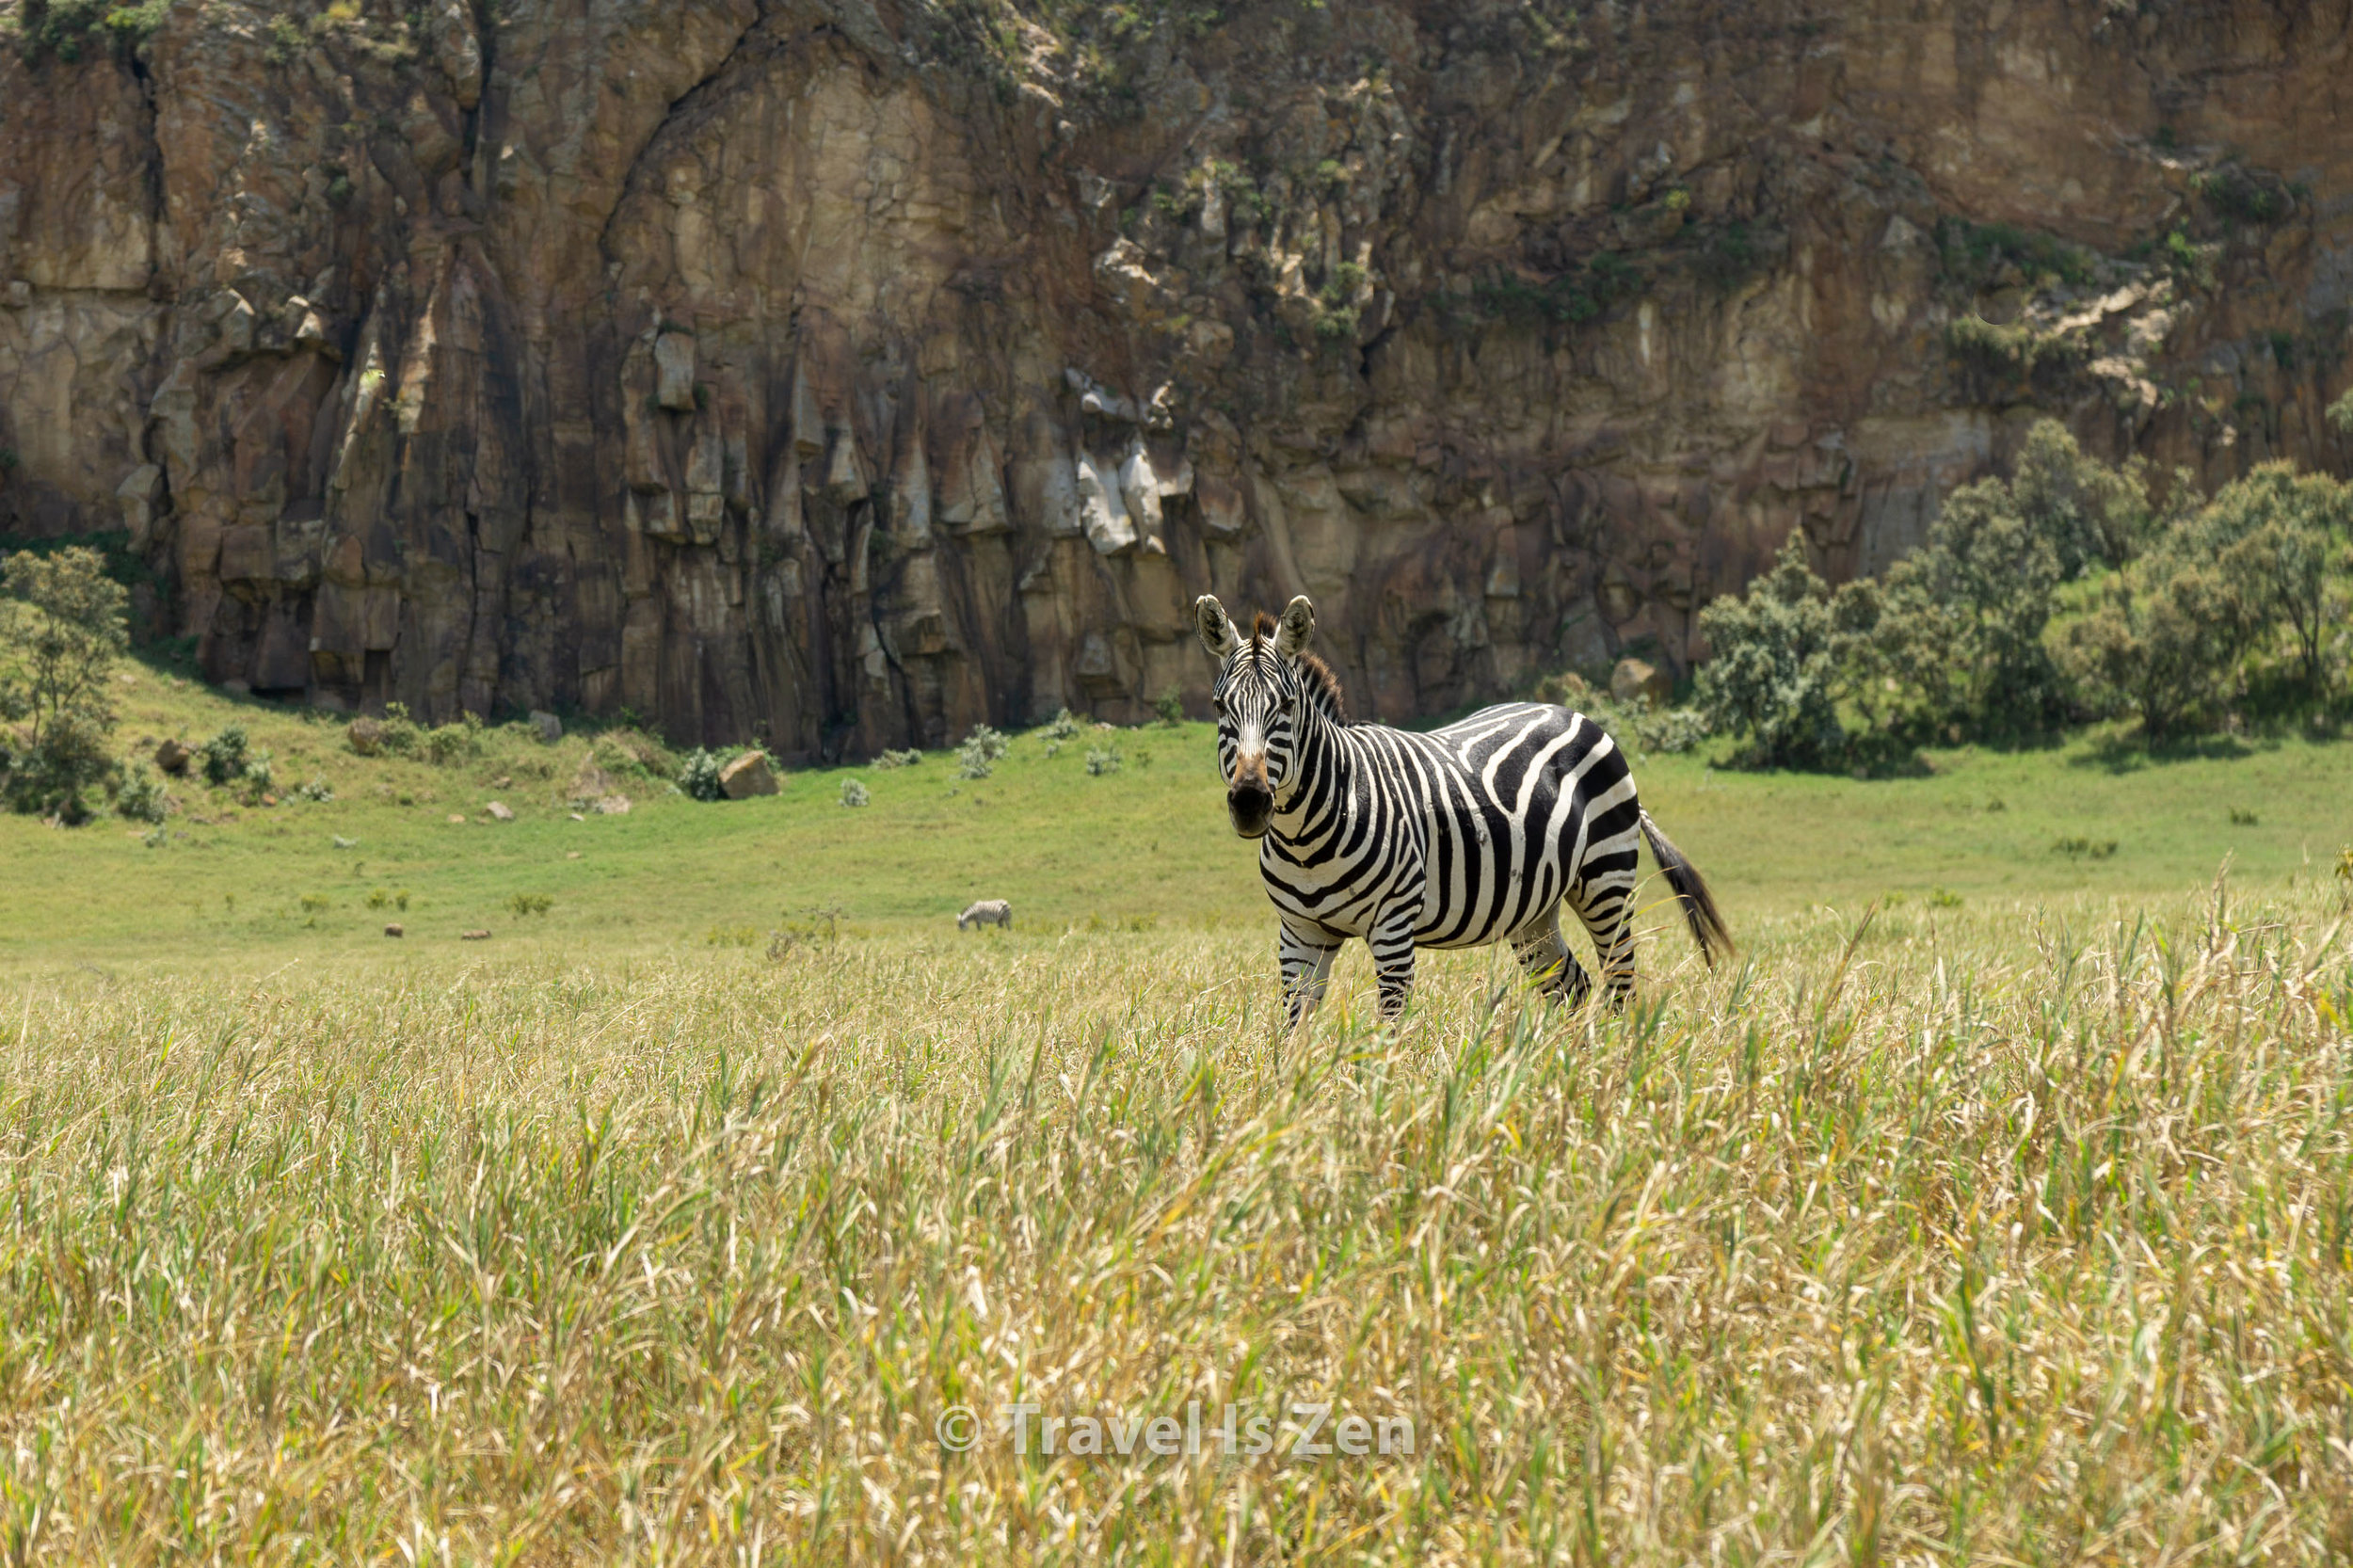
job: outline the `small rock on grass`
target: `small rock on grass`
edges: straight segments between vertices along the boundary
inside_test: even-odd
[[[492,933],[487,929],[477,928],[462,932],[460,940],[473,941],[488,939]]]
[[[486,809],[490,817],[501,822],[512,822],[515,818],[515,814],[510,808],[498,801],[490,801],[486,805]]]
[[[173,776],[184,776],[194,752],[175,739],[166,739],[156,746],[153,756],[154,763],[161,771]]]
[[[448,823],[452,824],[463,824],[467,819],[463,813],[453,813],[448,816]]]
[[[396,923],[388,923],[384,928],[384,936],[391,938],[399,938],[405,936],[405,930],[402,924]]]

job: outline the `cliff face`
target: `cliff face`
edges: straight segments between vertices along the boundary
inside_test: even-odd
[[[1166,691],[1206,695],[1187,607],[1206,588],[1238,609],[1309,591],[1357,710],[1397,719],[1496,693],[1530,672],[1642,648],[1680,667],[1696,654],[1693,614],[1802,527],[1833,574],[1878,568],[1915,538],[1945,491],[1999,461],[2035,411],[2062,413],[2095,450],[2185,466],[2209,484],[2275,454],[2326,465],[2353,286],[2353,134],[2343,8],[2242,0],[1565,5],[1353,1],[1020,11],[1008,0],[511,0],[496,7],[343,0],[314,14],[182,0],[138,49],[16,45],[0,76],[0,535],[123,530],[160,573],[157,628],[194,636],[210,678],[350,707],[636,709],[684,740],[763,737],[785,757],[863,753],[1076,708],[1135,718]]]

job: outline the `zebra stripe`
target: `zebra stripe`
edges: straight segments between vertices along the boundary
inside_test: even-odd
[[[1610,1001],[1620,1005],[1634,987],[1632,906],[1641,841],[1649,840],[1708,961],[1730,941],[1704,883],[1642,809],[1625,756],[1592,719],[1559,706],[1503,703],[1437,731],[1415,733],[1348,722],[1337,679],[1305,648],[1314,628],[1313,606],[1303,597],[1243,639],[1212,596],[1195,603],[1203,643],[1222,664],[1214,690],[1221,770],[1236,831],[1259,840],[1261,877],[1280,920],[1279,955],[1293,1024],[1320,1003],[1339,944],[1356,936],[1371,948],[1385,1015],[1401,1012],[1412,988],[1417,949],[1473,947],[1508,939],[1529,972],[1555,996],[1581,1002],[1592,984],[1561,936],[1558,908],[1564,900],[1593,936]]]

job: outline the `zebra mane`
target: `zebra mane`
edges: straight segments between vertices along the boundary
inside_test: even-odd
[[[1312,653],[1302,653],[1296,661],[1305,692],[1330,722],[1344,727],[1350,724],[1341,685],[1336,674],[1321,659]],[[1266,643],[1278,629],[1278,620],[1263,612],[1256,614],[1251,634],[1254,648]]]

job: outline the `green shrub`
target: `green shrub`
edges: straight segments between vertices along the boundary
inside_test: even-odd
[[[92,817],[88,792],[102,785],[114,766],[105,731],[84,712],[70,711],[52,717],[32,742],[10,754],[0,738],[0,792],[12,811],[55,818],[69,825],[78,825]]]
[[[1086,753],[1085,763],[1087,773],[1091,776],[1101,776],[1117,772],[1122,765],[1123,756],[1115,744],[1106,749],[1090,748]]]
[[[126,770],[115,795],[114,806],[118,814],[127,820],[160,825],[167,818],[168,797],[162,779],[147,762],[132,763]]]
[[[1712,653],[1698,674],[1697,705],[1706,726],[1715,732],[1748,738],[1746,760],[1759,767],[1820,767],[1837,764],[1847,752],[1847,736],[1837,713],[1844,642],[1839,599],[1810,568],[1801,533],[1793,533],[1785,543],[1771,570],[1753,582],[1743,597],[1721,596],[1702,611],[1698,622]]]
[[[2222,216],[2233,221],[2259,226],[2276,225],[2291,216],[2296,205],[2293,194],[2279,177],[2233,164],[2228,164],[2190,176],[2190,189]]]
[[[478,758],[482,753],[483,722],[478,714],[468,712],[457,722],[433,728],[423,735],[424,749],[426,760],[436,766],[448,766]]]
[[[977,779],[990,776],[995,762],[1005,756],[1011,744],[1007,736],[984,724],[974,727],[958,750],[958,766],[954,776],[960,779]]]
[[[881,770],[890,770],[918,765],[922,761],[922,752],[915,747],[900,750],[886,750],[873,759],[872,767]]]
[[[861,781],[855,779],[844,779],[841,785],[839,803],[845,808],[863,808],[870,804],[870,794],[868,789]]]
[[[680,792],[694,799],[708,802],[721,800],[725,794],[720,782],[720,774],[728,758],[698,746],[682,760],[674,782]]]
[[[518,920],[532,916],[544,916],[552,906],[552,897],[542,893],[517,893],[510,895],[505,905]]]
[[[198,749],[200,769],[207,781],[217,786],[227,786],[244,779],[250,758],[248,734],[241,725],[230,725],[201,744]]]
[[[1181,725],[1185,717],[1183,698],[1181,693],[1172,688],[1163,692],[1155,703],[1155,712],[1160,722],[1164,726],[1175,727]]]
[[[379,744],[384,751],[396,755],[408,756],[417,752],[423,731],[413,719],[405,704],[396,701],[388,703],[381,722],[382,731]]]
[[[1713,733],[1705,714],[1696,707],[1686,706],[1643,712],[1635,717],[1634,728],[1637,738],[1645,749],[1669,754],[1678,754],[1690,750]]]

